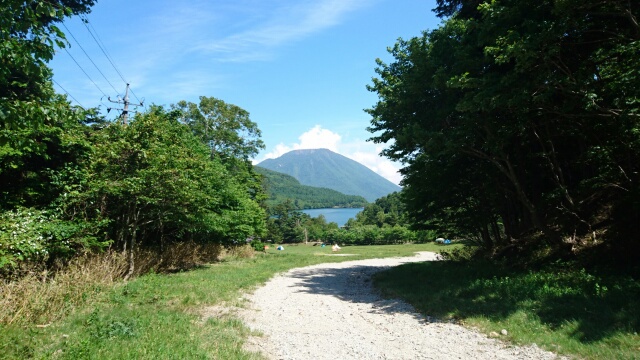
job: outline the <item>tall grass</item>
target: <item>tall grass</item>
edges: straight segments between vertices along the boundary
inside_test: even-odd
[[[122,254],[110,252],[108,253],[75,259],[64,269],[52,274],[45,271],[27,274],[19,279],[11,281],[5,280],[0,285],[0,324],[25,326],[38,324],[44,326],[67,315],[70,311],[88,301],[98,293],[102,292],[121,278],[127,268],[125,258]]]
[[[17,279],[6,279],[0,283],[0,324],[13,325],[36,325],[45,326],[63,317],[79,306],[91,301],[99,294],[112,286],[123,278],[127,270],[127,259],[123,253],[109,251],[104,253],[82,256],[73,260],[65,266],[55,271],[26,272],[23,276]],[[177,243],[169,246],[162,253],[151,250],[140,250],[135,256],[137,275],[152,272],[168,272],[188,268],[215,260],[224,254],[224,249],[218,244]]]

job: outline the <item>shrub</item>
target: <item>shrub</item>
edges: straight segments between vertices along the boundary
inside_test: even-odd
[[[250,244],[252,248],[256,251],[263,251],[264,249],[265,244],[261,241],[257,240],[253,240]]]
[[[31,208],[18,208],[13,211],[7,211],[0,213],[0,273],[5,275],[13,273],[28,263],[31,268],[45,268],[45,262],[52,264],[56,261],[61,260],[65,261],[78,254],[90,249],[98,249],[105,248],[110,242],[98,240],[96,236],[102,224],[98,222],[91,223],[87,222],[62,220],[50,212]]]

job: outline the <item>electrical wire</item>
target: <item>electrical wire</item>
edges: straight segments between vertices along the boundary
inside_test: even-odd
[[[73,100],[84,110],[86,110],[84,106],[72,95],[63,87],[54,79],[51,80],[61,89]]]
[[[113,89],[116,93],[118,92],[115,88],[103,73],[100,69],[91,58],[82,46],[64,23],[62,23],[63,26],[71,36],[79,47],[102,76],[106,81]]]
[[[137,96],[133,91],[131,88],[129,89],[130,91],[136,99],[139,102],[137,103],[143,104],[143,103]],[[146,109],[146,105],[142,105],[145,106],[145,110]]]
[[[87,29],[89,33],[103,53],[114,69],[118,74],[123,82],[126,84],[128,83],[118,68],[115,64],[112,58],[106,49],[106,47],[99,36],[96,30],[86,17],[81,18],[81,21]]]
[[[92,25],[87,17],[83,16],[81,19],[81,21],[102,52],[125,84],[125,85],[129,83],[115,64],[115,62],[108,51],[107,52],[106,46],[100,37],[98,33]],[[142,103],[135,93],[130,89],[131,92],[138,102]]]
[[[64,49],[71,58],[81,70],[94,85],[105,97],[109,97],[108,96],[97,84],[88,74],[66,48],[64,48]]]

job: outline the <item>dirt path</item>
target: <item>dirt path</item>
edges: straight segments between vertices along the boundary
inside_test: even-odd
[[[411,306],[399,300],[385,300],[377,295],[370,282],[371,274],[386,268],[408,262],[436,260],[436,254],[424,252],[414,257],[366,260],[317,265],[293,270],[275,277],[253,294],[247,296],[250,308],[242,313],[243,320],[253,329],[261,332],[264,336],[250,338],[247,347],[253,351],[259,351],[271,359],[498,359],[555,359],[556,355],[533,346],[525,347],[514,347],[455,324],[431,322],[415,312]]]

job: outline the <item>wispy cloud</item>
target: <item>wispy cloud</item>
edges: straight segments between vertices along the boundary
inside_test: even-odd
[[[373,0],[312,0],[298,2],[294,5],[283,5],[276,2],[271,3],[262,9],[269,9],[269,15],[250,25],[245,29],[222,38],[208,39],[196,46],[193,50],[209,53],[219,61],[237,61],[235,62],[262,60],[271,58],[274,48],[300,40],[315,33],[336,25],[343,21],[347,14],[365,6]]]
[[[340,154],[358,162],[366,166],[372,170],[395,184],[399,184],[402,178],[398,171],[400,165],[378,155],[382,150],[381,146],[360,140],[356,140],[348,142],[342,142],[342,136],[330,130],[322,128],[319,124],[298,137],[299,142],[287,145],[283,143],[278,144],[269,152],[260,158],[255,160],[254,163],[271,158],[276,158],[292,150],[325,148]]]

